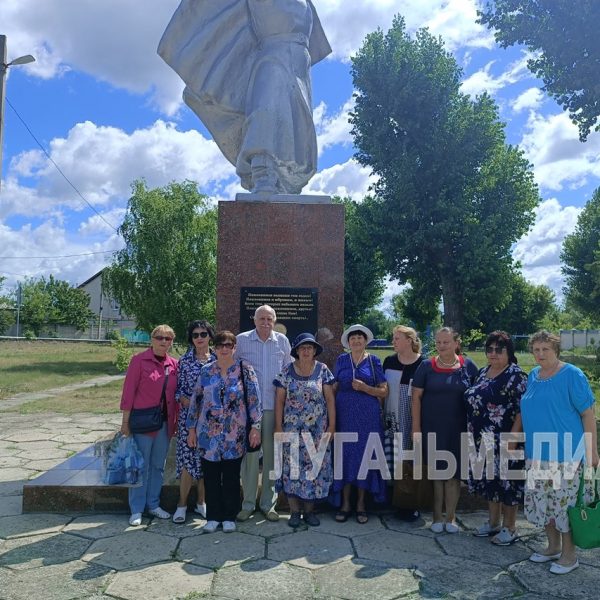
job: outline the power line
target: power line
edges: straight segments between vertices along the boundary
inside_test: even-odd
[[[6,97],[6,101],[31,136],[47,158],[76,193],[105,223],[115,231],[118,232],[118,229],[113,225],[89,202],[87,200],[73,183],[69,179],[52,158],[24,120],[10,101],[8,97]]]
[[[106,251],[100,251],[84,253],[53,256],[0,256],[0,259],[18,259],[22,260],[29,259],[47,259],[68,258],[101,254],[111,254],[117,252],[117,250],[108,250]]]

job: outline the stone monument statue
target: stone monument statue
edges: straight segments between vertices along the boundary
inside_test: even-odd
[[[298,194],[316,172],[317,154],[316,136],[312,116],[310,67],[332,52],[311,0],[182,0],[165,31],[158,47],[158,53],[185,81],[184,100],[203,122],[227,159],[235,166],[243,187],[253,193],[284,194]]]

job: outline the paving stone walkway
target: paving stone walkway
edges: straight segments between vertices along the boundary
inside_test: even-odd
[[[521,519],[518,526],[523,538],[511,547],[494,547],[488,539],[474,538],[468,531],[485,521],[485,513],[460,513],[461,533],[435,535],[429,530],[430,514],[412,525],[399,521],[391,511],[372,516],[365,526],[351,520],[344,524],[335,523],[332,513],[321,514],[321,527],[291,531],[285,518],[276,523],[267,522],[257,514],[231,534],[201,534],[203,519],[190,517],[184,526],[145,517],[142,527],[130,528],[125,514],[36,513],[21,514],[22,484],[117,428],[121,415],[64,415],[50,414],[20,415],[0,408],[0,600],[138,599],[205,598],[210,599],[279,600],[304,598],[385,600],[426,598],[551,600],[557,598],[597,599],[600,587],[600,550],[580,552],[581,567],[567,576],[550,575],[547,565],[535,565],[526,559],[532,551],[542,549],[544,536]]]

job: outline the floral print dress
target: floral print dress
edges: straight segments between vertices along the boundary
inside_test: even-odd
[[[287,495],[306,501],[327,499],[333,477],[331,450],[331,444],[326,445],[320,470],[315,477],[311,476],[313,465],[302,434],[309,434],[317,452],[325,443],[322,439],[329,425],[326,401],[323,392],[323,385],[333,385],[334,381],[333,375],[326,365],[317,361],[312,375],[304,377],[297,374],[291,362],[274,381],[275,386],[287,390],[283,414],[283,433],[298,433],[299,453],[299,472],[297,477],[292,473],[291,454],[291,443],[282,444],[282,472],[276,483],[276,491],[283,491]]]
[[[515,364],[511,364],[495,378],[487,378],[489,367],[481,369],[474,383],[465,393],[465,398],[467,413],[467,430],[469,434],[469,450],[471,454],[480,453],[485,456],[487,448],[493,444],[494,456],[494,477],[487,480],[485,466],[481,477],[476,477],[470,464],[468,485],[470,493],[481,495],[489,501],[512,506],[522,503],[524,488],[523,481],[511,480],[501,477],[500,466],[500,433],[510,432],[516,417],[520,412],[520,400],[527,386],[527,375]],[[523,469],[523,464],[515,461],[509,461],[509,470]]]
[[[246,453],[246,422],[249,417],[252,424],[261,423],[263,411],[256,374],[252,366],[244,361],[236,361],[223,374],[216,360],[203,367],[193,395],[188,413],[187,426],[196,428],[198,446],[200,457],[208,461],[215,462],[240,458]],[[246,389],[246,401],[244,397],[244,385],[242,381],[242,368]]]
[[[191,398],[203,366],[215,360],[215,355],[211,354],[206,360],[198,360],[195,353],[195,348],[191,347],[179,360],[177,386],[175,398],[179,406],[177,429],[176,456],[176,477],[180,478],[183,468],[196,480],[202,479],[202,473],[199,454],[197,448],[192,448],[187,445],[188,429],[186,425],[189,407],[182,407],[181,397]]]

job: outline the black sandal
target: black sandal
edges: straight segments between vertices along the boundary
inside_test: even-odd
[[[368,515],[366,511],[357,511],[356,514],[356,519],[357,523],[361,524],[365,524],[369,521]]]
[[[343,523],[346,522],[351,514],[351,511],[338,510],[336,513],[335,517],[335,521],[339,523]]]

